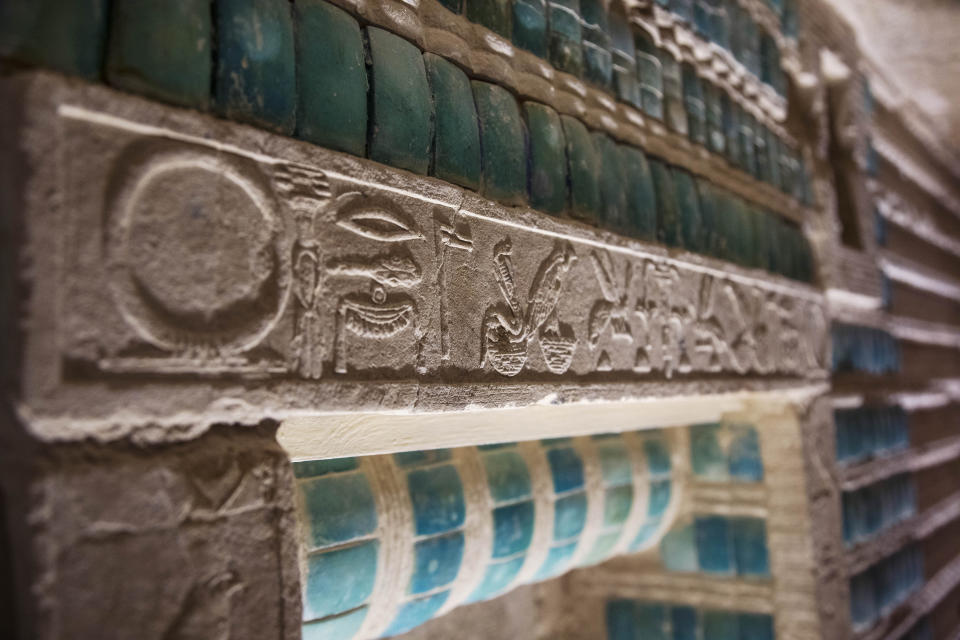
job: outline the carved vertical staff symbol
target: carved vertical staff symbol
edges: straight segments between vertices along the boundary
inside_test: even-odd
[[[512,259],[512,244],[508,237],[496,245],[494,251],[495,276],[506,304],[492,305],[485,313],[482,329],[481,368],[489,361],[492,367],[501,374],[509,376],[517,375],[526,364],[528,346],[533,337],[537,336],[547,368],[553,373],[562,374],[569,368],[576,348],[576,338],[571,327],[560,322],[557,310],[565,276],[577,258],[569,242],[557,243],[551,253],[541,264],[530,290],[529,301],[525,306],[519,299]]]
[[[450,356],[449,331],[446,302],[447,295],[446,288],[446,259],[447,248],[458,249],[472,253],[474,247],[469,224],[456,225],[456,217],[449,221],[438,213],[435,217],[435,250],[437,255],[438,271],[441,337],[441,360],[448,360]]]
[[[286,164],[279,167],[274,176],[277,191],[284,196],[292,213],[297,231],[292,251],[293,290],[295,299],[294,334],[290,346],[289,367],[308,379],[319,379],[322,375],[322,366],[324,355],[322,327],[317,308],[323,283],[320,246],[315,237],[314,224],[318,213],[325,209],[331,198],[330,185],[324,173],[307,167]]]
[[[335,372],[347,373],[346,337],[348,333],[363,338],[383,340],[394,337],[408,328],[413,329],[416,346],[415,368],[419,374],[426,371],[423,359],[423,334],[416,304],[413,298],[406,294],[389,294],[387,288],[410,288],[422,281],[422,274],[419,266],[408,252],[399,251],[372,256],[353,256],[329,261],[326,266],[330,276],[370,278],[370,290],[368,294],[357,292],[342,297],[338,302],[335,344]],[[406,215],[383,206],[362,205],[346,207],[338,215],[336,224],[354,233],[380,242],[399,243],[423,237],[412,220]]]

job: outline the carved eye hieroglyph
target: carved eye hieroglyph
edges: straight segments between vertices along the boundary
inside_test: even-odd
[[[341,227],[361,236],[383,242],[400,242],[424,238],[414,221],[406,214],[377,202],[373,203],[366,201],[350,202],[356,198],[350,198],[347,205],[341,209],[337,216],[336,224]],[[347,194],[359,197],[361,194]]]

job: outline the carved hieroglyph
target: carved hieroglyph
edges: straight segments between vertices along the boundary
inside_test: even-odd
[[[65,291],[63,325],[63,360],[106,373],[267,377],[311,381],[380,379],[489,380],[527,376],[539,382],[616,373],[621,381],[666,378],[695,374],[820,376],[825,365],[826,331],[820,295],[811,288],[696,257],[671,257],[663,250],[520,209],[507,209],[447,184],[300,144],[295,155],[279,144],[275,152],[229,146],[170,129],[143,125],[78,106],[62,105],[58,111],[67,150],[97,148],[97,157],[67,151],[63,173],[70,232],[63,268],[102,276],[78,280]]]

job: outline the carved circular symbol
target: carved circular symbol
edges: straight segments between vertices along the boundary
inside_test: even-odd
[[[110,228],[110,262],[113,288],[125,316],[144,338],[159,347],[178,352],[204,351],[209,355],[225,355],[241,352],[257,344],[272,327],[281,311],[286,292],[278,279],[277,225],[271,201],[257,179],[221,156],[201,152],[160,153],[131,168],[123,178],[113,209],[115,215]]]

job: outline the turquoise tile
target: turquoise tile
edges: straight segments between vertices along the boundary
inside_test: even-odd
[[[464,534],[458,531],[454,533],[426,539],[416,542],[414,546],[414,570],[407,593],[414,594],[424,593],[451,583],[457,576],[462,562],[464,547]]]
[[[212,64],[211,44],[213,35],[209,0],[168,0],[162,3],[151,0],[125,0],[114,3],[106,68],[107,80],[114,86],[174,104],[206,110],[209,105]]]
[[[413,507],[415,530],[418,535],[428,535],[445,532],[459,527],[463,524],[465,516],[465,507],[461,479],[456,469],[451,464],[438,467],[408,472],[408,485]]]
[[[449,461],[453,458],[451,449],[433,449],[431,450],[422,450],[405,452],[401,452],[394,454],[394,461],[400,468],[408,468]]]
[[[384,633],[385,636],[397,635],[408,631],[432,618],[443,605],[449,596],[449,591],[445,591],[421,599],[409,601],[400,608],[392,622]]]
[[[513,7],[512,42],[519,48],[528,51],[541,58],[547,58],[547,24],[546,3],[536,0],[514,0]]]
[[[512,559],[490,564],[487,568],[483,579],[469,598],[467,602],[476,602],[490,598],[500,593],[516,578],[522,568],[526,557],[521,556]]]
[[[642,640],[640,629],[637,627],[634,602],[629,600],[612,600],[607,603],[606,612],[607,640]]]
[[[365,603],[373,591],[377,570],[378,541],[369,541],[355,546],[309,555],[307,559],[307,573],[304,586],[304,620],[316,619],[348,611]]]
[[[573,490],[582,488],[584,484],[583,464],[579,455],[573,447],[558,447],[547,450],[547,457],[553,481],[554,491],[558,494]]]
[[[680,217],[679,205],[676,199],[676,192],[673,182],[673,173],[670,167],[660,160],[650,158],[649,163],[658,205],[657,226],[657,240],[672,247],[679,246],[681,240]]]
[[[701,570],[708,573],[727,574],[732,573],[735,569],[732,551],[730,526],[727,518],[719,516],[697,516],[695,520],[696,541],[698,562]]]
[[[368,80],[365,62],[365,52],[359,25],[355,19],[346,12],[324,0],[295,0],[299,105],[297,120],[297,137],[322,146],[363,157],[366,153],[368,108]]]
[[[99,78],[106,38],[106,27],[109,13],[107,0],[8,0],[0,4],[0,55],[30,64],[36,64],[69,74],[95,79]]]
[[[627,519],[630,513],[633,501],[633,487],[629,485],[607,489],[605,493],[604,510],[604,526],[611,526],[623,524]]]
[[[690,173],[685,170],[674,168],[673,173],[674,186],[680,217],[680,245],[690,251],[697,252],[703,252],[703,231],[698,190]]]
[[[360,628],[368,611],[367,607],[363,607],[336,617],[305,623],[302,627],[302,640],[348,640],[354,636]]]
[[[640,84],[640,88],[643,111],[650,117],[660,120],[664,119],[663,100],[664,85],[662,65],[659,52],[652,39],[643,30],[637,29],[634,34],[637,60],[637,72]]]
[[[650,542],[659,529],[661,523],[659,519],[651,520],[644,523],[636,536],[630,545],[630,551],[636,551]]]
[[[727,458],[720,446],[719,435],[722,428],[719,423],[705,423],[691,426],[689,431],[690,437],[690,446],[691,464],[694,475],[706,478],[718,480],[726,479],[728,472],[728,463]]]
[[[599,458],[604,482],[607,486],[618,486],[632,483],[632,466],[628,452],[622,440],[618,438],[607,443],[597,445],[597,454]]]
[[[738,617],[739,635],[739,640],[775,640],[775,635],[773,617],[767,614],[744,613],[740,613]]]
[[[612,82],[611,39],[609,22],[606,8],[602,0],[580,0],[582,23],[583,53],[583,76],[586,81],[605,89],[610,89]]]
[[[217,59],[214,92],[218,111],[230,119],[246,122],[286,134],[292,133],[294,129],[297,100],[297,85],[293,21],[291,15],[291,3],[287,0],[216,0]]]
[[[639,632],[639,638],[646,640],[669,640],[667,621],[667,607],[661,604],[645,603],[636,603],[634,611],[634,615],[635,623]]]
[[[662,66],[663,87],[664,119],[666,124],[669,129],[683,136],[688,135],[689,127],[683,92],[683,87],[681,67],[679,62],[668,50],[659,50],[658,56]]]
[[[521,204],[526,200],[527,184],[527,154],[525,129],[518,105],[512,94],[502,87],[489,83],[474,81],[472,87],[479,118],[483,169],[482,192],[486,197],[509,204]]]
[[[602,213],[599,186],[601,166],[601,158],[590,134],[580,120],[564,115],[560,116],[566,145],[566,156],[567,160],[570,192],[570,213],[575,218],[594,223],[599,221]]]
[[[598,180],[598,187],[601,204],[601,212],[600,223],[604,228],[622,233],[630,233],[631,224],[627,202],[627,176],[625,167],[618,147],[608,135],[598,132],[593,132],[592,137],[600,159],[600,170]]]
[[[469,21],[483,26],[507,39],[511,39],[512,27],[512,5],[511,0],[467,0],[466,5],[466,15]]]
[[[708,255],[719,258],[725,257],[725,241],[720,226],[720,214],[714,186],[705,179],[697,178],[696,181],[700,204],[701,217],[703,234],[702,239],[702,251]]]
[[[535,580],[544,580],[558,575],[567,569],[577,546],[578,542],[574,541],[563,545],[551,548],[543,564],[540,568],[535,576]]]
[[[702,611],[703,640],[739,640],[740,636],[738,613],[723,611],[709,611]]]
[[[670,501],[672,483],[670,479],[663,479],[650,482],[650,491],[648,507],[648,517],[654,518],[658,518],[665,513]]]
[[[431,97],[423,59],[418,48],[409,42],[387,31],[374,27],[366,27],[371,61],[371,122],[368,129],[370,142],[369,153],[372,159],[388,165],[426,175],[429,166],[433,113]]]
[[[657,217],[658,210],[655,190],[649,164],[645,155],[641,150],[627,145],[620,145],[621,156],[625,175],[627,217],[629,221],[629,231],[631,235],[647,240],[656,240],[658,222]]]
[[[565,210],[567,203],[567,193],[566,144],[560,119],[554,110],[542,104],[525,101],[523,105],[529,136],[529,168],[528,184],[530,203],[532,207],[550,214],[560,214]]]
[[[513,555],[526,550],[529,546],[532,538],[535,514],[535,507],[533,501],[527,501],[493,509],[493,523],[494,537],[492,554],[494,558],[501,558]]]
[[[673,606],[670,611],[672,634],[672,640],[699,640],[698,635],[698,615],[697,610],[689,606]]]
[[[765,523],[763,519],[740,517],[742,518],[732,518],[729,523],[731,528],[737,573],[742,576],[769,576],[770,573]]]
[[[548,5],[548,53],[551,64],[559,70],[578,76],[583,73],[583,57],[580,12],[580,0],[552,0]]]
[[[729,467],[730,476],[735,479],[750,482],[761,482],[764,476],[763,463],[760,450],[758,433],[754,427],[747,425],[730,425],[727,429],[732,437],[728,451]]]
[[[312,546],[317,547],[339,542],[343,542],[372,533],[378,524],[375,502],[367,479],[363,474],[353,473],[348,475],[337,475],[318,478],[304,481],[301,485]]]
[[[582,566],[586,566],[595,564],[609,557],[613,550],[623,531],[619,529],[614,531],[601,534],[597,539],[593,547],[582,562]]]
[[[690,524],[667,531],[660,543],[660,555],[663,565],[668,571],[683,572],[696,572],[699,568],[697,553],[695,529],[694,525]]]
[[[435,118],[435,131],[433,165],[433,175],[453,183],[479,191],[481,180],[481,154],[480,137],[477,113],[469,79],[460,68],[440,57],[426,52],[424,60],[433,99]]]
[[[484,454],[483,461],[491,496],[495,502],[507,501],[525,497],[531,495],[531,482],[528,468],[522,456],[516,451],[497,451]]]
[[[328,474],[354,470],[358,469],[359,461],[355,457],[347,457],[341,458],[322,460],[306,460],[293,462],[293,470],[296,478],[305,478],[316,477]]]
[[[585,493],[579,492],[556,499],[555,506],[553,540],[563,540],[580,535],[585,524],[587,508],[587,497]]]

